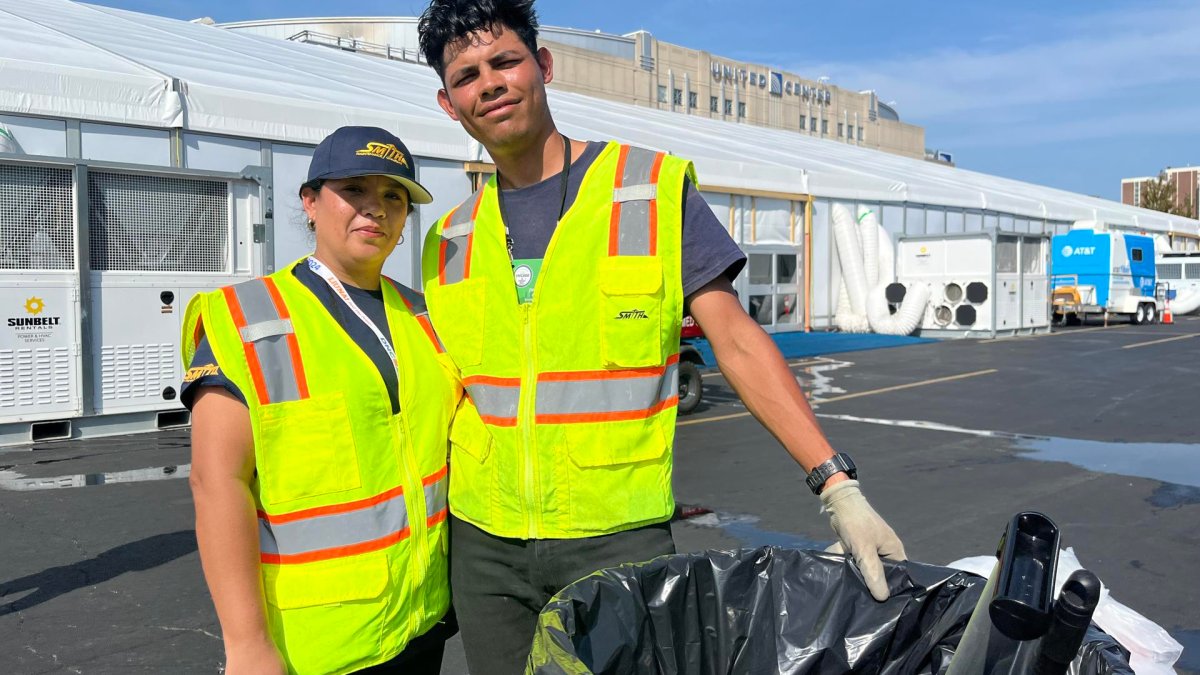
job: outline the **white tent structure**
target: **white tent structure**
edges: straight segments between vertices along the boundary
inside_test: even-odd
[[[426,66],[64,0],[0,0],[0,120],[23,154],[0,154],[0,300],[8,313],[30,301],[27,290],[34,281],[62,290],[77,324],[43,355],[75,373],[20,391],[0,388],[0,445],[10,430],[42,420],[105,415],[137,420],[177,409],[171,385],[180,379],[175,343],[181,305],[192,292],[274,269],[306,253],[311,242],[300,224],[296,190],[304,177],[313,146],[339,125],[377,125],[397,131],[417,157],[420,178],[437,200],[417,211],[412,233],[389,262],[386,272],[417,287],[420,236],[438,216],[467,196],[489,161],[484,151],[436,106],[437,76]],[[751,260],[737,286],[744,300],[768,330],[820,329],[831,325],[839,280],[830,227],[832,204],[870,208],[892,236],[994,230],[1054,234],[1077,220],[1102,220],[1118,227],[1170,235],[1177,249],[1196,248],[1200,223],[1113,202],[786,132],[643,108],[555,91],[549,99],[560,127],[575,139],[619,139],[694,159],[704,195]],[[146,353],[152,343],[159,385],[130,393],[120,387]],[[157,232],[143,231],[155,216],[136,205],[158,199],[176,210]],[[121,313],[133,288],[151,298],[153,320]],[[145,243],[173,238],[194,254],[189,257]],[[58,247],[26,251],[29,228]],[[0,364],[21,345],[0,339]],[[29,209],[53,193],[58,209]],[[115,263],[131,246],[141,251],[141,259]],[[61,256],[52,270],[42,263],[51,249]],[[57,425],[42,437],[79,431]],[[137,326],[139,335],[122,335],[118,325]],[[48,308],[59,296],[40,291]]]

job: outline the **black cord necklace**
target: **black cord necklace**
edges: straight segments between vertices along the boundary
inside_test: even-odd
[[[556,223],[561,221],[565,211],[569,180],[569,174],[571,162],[571,150],[569,138],[560,133],[563,143],[563,166],[560,176],[560,206]],[[504,202],[504,190],[500,188],[499,174],[497,174],[497,197],[501,218],[504,224],[507,249],[511,264],[513,260],[513,239],[508,225],[509,221]]]

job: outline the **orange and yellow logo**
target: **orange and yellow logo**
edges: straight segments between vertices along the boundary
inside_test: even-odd
[[[25,310],[32,315],[39,315],[45,308],[45,304],[43,300],[35,296],[27,299],[24,305]]]
[[[408,163],[403,154],[395,145],[376,142],[369,142],[365,148],[356,151],[356,156],[373,156],[388,160],[406,167],[408,167]]]

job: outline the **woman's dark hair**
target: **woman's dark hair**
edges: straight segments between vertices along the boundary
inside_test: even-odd
[[[426,60],[444,81],[444,52],[447,45],[478,31],[496,31],[501,28],[513,30],[532,53],[537,54],[538,19],[531,0],[433,0],[421,15],[418,26],[420,48]]]

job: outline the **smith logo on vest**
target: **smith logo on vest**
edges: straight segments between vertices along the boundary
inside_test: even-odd
[[[190,368],[185,375],[183,379],[184,382],[192,382],[204,376],[214,376],[220,374],[220,368],[214,363]]]
[[[403,154],[395,145],[376,142],[369,142],[365,148],[356,151],[355,155],[362,156],[373,156],[388,160],[401,165],[407,167],[408,163]]]
[[[648,319],[646,312],[638,309],[622,311],[615,317],[616,320],[637,319]]]

